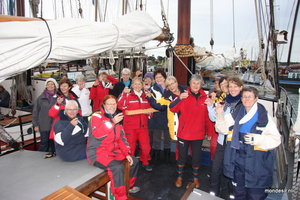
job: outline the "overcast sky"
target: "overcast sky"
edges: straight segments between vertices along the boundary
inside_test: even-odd
[[[248,58],[256,59],[258,52],[258,36],[254,0],[234,0],[234,12],[232,4],[233,0],[213,0],[213,25],[214,53],[222,53],[233,48],[233,13],[235,17],[235,46],[237,51],[242,48],[247,50]],[[194,39],[195,45],[211,50],[209,43],[211,36],[211,0],[191,0],[191,35]],[[291,35],[292,22],[290,18],[293,6],[296,0],[275,0],[275,6],[276,28],[279,30],[289,30],[289,39]],[[176,45],[177,33],[177,27],[178,7],[177,0],[163,0],[165,10],[171,30],[174,34],[175,38],[173,45]],[[62,6],[61,2],[67,3],[71,1],[56,0],[56,7],[53,3],[55,0],[43,1],[43,17],[47,19],[55,16],[62,18]],[[156,21],[160,26],[164,26],[161,19],[161,11],[160,0],[144,0],[146,3],[146,10]],[[110,21],[114,21],[121,12],[120,4],[121,0],[109,0],[107,6],[107,13],[106,20]],[[300,61],[300,23],[299,21],[294,41],[293,53],[291,59],[293,61]],[[80,0],[84,17],[94,19],[94,11],[91,5],[92,0]],[[72,0],[72,15],[68,6],[64,5],[65,16],[78,16],[77,10],[79,1]],[[280,61],[286,61],[289,44],[279,45],[279,53],[278,57]],[[165,49],[157,49],[146,53],[164,56]],[[103,12],[106,0],[99,0]],[[153,42],[147,45],[149,47],[155,46],[158,42]],[[268,4],[269,0],[261,0],[263,5]],[[135,0],[131,0],[133,8]],[[57,12],[52,12],[56,8]]]

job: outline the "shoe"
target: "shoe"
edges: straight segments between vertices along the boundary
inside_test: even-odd
[[[180,187],[182,186],[182,177],[177,177],[175,184],[175,186],[179,188]]]
[[[152,167],[148,164],[149,165],[142,165],[142,166],[146,171],[151,172],[152,171]]]
[[[194,182],[196,188],[199,188],[200,187],[200,183],[198,178],[194,178],[193,182]]]
[[[131,190],[130,188],[128,192],[132,194],[136,193],[140,191],[140,187],[136,186],[132,187]]]
[[[54,153],[48,152],[50,153],[48,153],[44,155],[44,159],[51,158],[56,156],[56,154]]]

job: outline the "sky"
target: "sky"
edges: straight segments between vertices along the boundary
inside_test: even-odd
[[[213,34],[214,44],[213,53],[220,54],[233,49],[234,43],[237,53],[242,48],[246,50],[248,59],[256,59],[259,45],[254,0],[191,0],[191,35],[194,39],[195,46],[204,47],[211,52],[210,42],[211,34]],[[81,2],[84,18],[94,19],[94,10],[92,7],[92,0],[74,0],[70,1],[54,0],[43,1],[43,16],[45,19],[58,18],[62,18],[62,7],[66,16],[78,17],[78,2]],[[292,22],[290,18],[293,6],[296,0],[275,0],[275,15],[276,29],[280,30],[288,30],[290,39],[291,34]],[[176,44],[177,32],[177,28],[178,8],[178,0],[162,0],[165,11],[171,31],[175,37],[174,45]],[[146,6],[146,12],[150,14],[161,27],[163,26],[161,15],[161,0],[143,0],[144,6]],[[118,15],[121,15],[121,0],[108,0],[107,8],[106,21],[113,21],[117,20]],[[293,53],[291,57],[291,61],[300,61],[300,22],[298,22],[297,30],[294,39]],[[279,61],[286,61],[289,44],[278,45],[278,57]],[[154,54],[156,56],[160,55],[165,57],[165,48],[161,48],[145,52],[150,55]],[[103,16],[106,0],[98,0]],[[147,49],[154,47],[159,43],[155,41],[146,45]],[[132,11],[135,7],[135,0],[129,0]],[[233,14],[235,23],[235,41],[233,38]],[[269,0],[261,0],[263,5],[268,4]],[[65,4],[69,2],[73,2],[71,6]],[[211,2],[213,2],[213,9],[211,9]],[[211,31],[211,24],[213,24],[213,31]],[[213,20],[211,20],[211,14],[212,12]],[[57,13],[52,11],[57,9]]]

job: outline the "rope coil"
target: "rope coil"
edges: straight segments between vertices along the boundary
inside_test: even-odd
[[[194,49],[192,45],[179,45],[177,44],[174,48],[175,51],[179,58],[180,57],[193,57],[191,56],[197,57],[201,57],[205,55],[197,54],[194,50]]]

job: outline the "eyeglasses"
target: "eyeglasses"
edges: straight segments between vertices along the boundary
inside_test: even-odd
[[[130,76],[130,74],[122,74],[122,76]]]
[[[107,103],[104,105],[111,106],[116,106],[117,104],[116,103],[112,103],[112,104]]]
[[[78,109],[66,109],[64,110],[71,111],[78,111]]]

